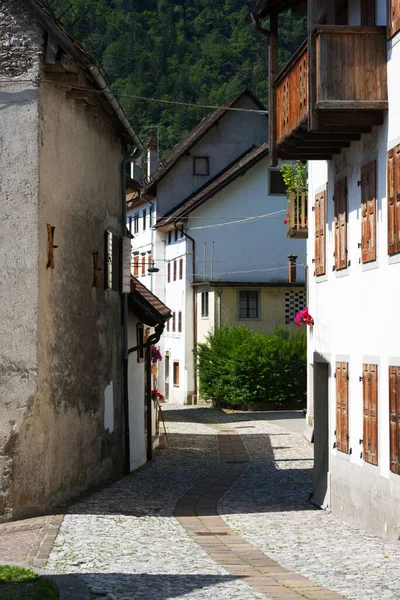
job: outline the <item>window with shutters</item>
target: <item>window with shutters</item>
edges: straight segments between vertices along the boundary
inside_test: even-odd
[[[390,429],[390,469],[393,473],[400,474],[400,367],[389,366],[389,407]]]
[[[179,374],[180,376],[179,369],[179,362],[174,362],[173,365],[173,385],[178,387],[179,385],[179,378],[180,380]]]
[[[364,166],[361,170],[361,246],[362,264],[376,260],[376,160]]]
[[[347,268],[347,178],[343,178],[335,183],[334,194],[334,223],[335,245],[334,243],[335,270],[339,270]]]
[[[182,280],[183,278],[183,259],[180,259],[179,262],[179,279]]]
[[[180,310],[178,313],[178,332],[182,332],[182,313]]]
[[[387,157],[387,182],[388,189],[387,193],[388,197],[388,253],[390,256],[400,253],[400,145],[399,145],[389,151]]]
[[[318,276],[326,274],[326,201],[326,191],[324,190],[315,196],[315,275]]]
[[[377,466],[378,462],[378,389],[377,385],[378,369],[378,365],[374,364],[364,364],[363,367],[363,444],[363,460]]]
[[[396,34],[400,29],[400,4],[399,0],[388,0],[388,37],[390,38]]]
[[[348,411],[348,363],[344,362],[336,362],[336,445],[337,450],[347,454],[349,453]]]
[[[173,265],[173,280],[176,281],[177,277],[177,262],[178,261],[174,260]]]
[[[167,267],[167,282],[170,282],[171,278],[171,264],[172,263],[168,262]]]

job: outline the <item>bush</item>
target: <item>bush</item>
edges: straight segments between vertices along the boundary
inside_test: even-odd
[[[294,330],[280,326],[268,335],[255,332],[244,326],[224,326],[207,336],[206,343],[199,344],[196,354],[199,377],[200,394],[206,399],[212,400],[215,406],[228,408],[247,409],[253,407],[266,408],[271,405],[283,408],[287,406],[304,406],[306,399],[306,334],[304,330]]]

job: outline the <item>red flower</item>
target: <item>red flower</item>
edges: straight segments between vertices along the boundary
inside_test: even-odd
[[[289,223],[288,222],[285,218],[284,223],[285,224]]]

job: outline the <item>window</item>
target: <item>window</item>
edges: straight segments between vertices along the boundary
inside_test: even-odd
[[[177,262],[178,261],[174,260],[173,265],[173,280],[176,281],[177,277]]]
[[[137,353],[137,362],[142,363],[140,362],[144,362],[144,327],[142,323],[138,323],[137,326],[137,338],[136,345],[139,346]]]
[[[201,293],[201,317],[204,318],[208,318],[209,314],[209,291],[205,291]]]
[[[152,206],[149,206],[149,227],[151,228],[153,224],[153,210]]]
[[[137,234],[139,231],[139,215],[140,214],[136,213],[133,218],[134,224],[134,234]]]
[[[148,264],[148,268],[149,270],[152,266],[152,256],[149,252],[147,259]]]
[[[172,231],[170,231],[168,232],[167,243],[170,244],[171,244],[172,240]]]
[[[179,279],[182,280],[183,278],[183,259],[180,259],[179,262]]]
[[[361,26],[367,27],[376,25],[375,0],[361,0]]]
[[[348,0],[335,0],[335,25],[347,25],[348,23]]]
[[[283,179],[282,174],[279,170],[269,170],[269,193],[276,195],[282,195],[286,196],[287,192],[285,184]]]
[[[239,319],[255,319],[259,318],[259,291],[239,291]]]
[[[167,264],[167,282],[169,283],[171,279],[171,264],[169,261]]]
[[[142,215],[143,219],[143,231],[146,230],[146,216],[147,212],[146,209],[143,209]]]
[[[178,313],[178,332],[182,332],[182,313],[180,310]]]
[[[388,202],[388,253],[390,256],[395,254],[400,253],[400,144],[388,152],[387,158]]]
[[[335,183],[334,192],[334,223],[335,245],[335,270],[345,269],[347,266],[347,179],[343,178]]]
[[[174,311],[172,314],[172,332],[175,332],[176,326],[176,314]]]
[[[193,157],[193,175],[197,175],[208,176],[209,174],[209,158],[207,157]]]
[[[400,29],[400,5],[398,0],[388,0],[388,37],[390,38],[397,33]]]
[[[363,457],[364,461],[376,465],[378,464],[378,398],[377,377],[378,365],[374,364],[364,364],[363,369]]]
[[[390,469],[393,473],[400,474],[400,367],[389,366],[389,407],[390,429],[389,433],[390,437]]]
[[[121,281],[121,237],[107,230],[104,236],[104,286],[106,290],[120,291]]]
[[[141,275],[145,275],[146,273],[146,259],[145,255],[142,255],[141,266]]]
[[[177,229],[175,229],[174,234],[174,241],[177,241],[178,239],[178,233],[179,233]]]
[[[336,449],[347,454],[349,453],[348,417],[348,363],[344,362],[336,362],[336,370],[335,374],[336,378]]]
[[[326,237],[326,191],[323,191],[315,196],[315,275],[318,276],[326,274],[326,245],[325,241]]]
[[[362,264],[376,260],[376,160],[364,166],[361,170],[361,246]]]
[[[179,362],[173,362],[173,385],[175,386],[179,386]]]
[[[285,324],[289,325],[294,323],[294,319],[295,315],[307,305],[306,299],[306,295],[304,291],[288,290],[290,291],[285,292]]]
[[[134,254],[134,263],[133,261],[134,270],[133,275],[136,277],[138,277],[139,273],[139,257],[137,253],[135,256]]]

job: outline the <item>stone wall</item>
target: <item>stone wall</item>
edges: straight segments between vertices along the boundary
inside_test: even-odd
[[[42,32],[40,28],[33,20],[19,0],[2,0],[0,7],[0,78],[10,77],[9,78],[26,76],[28,78],[36,76],[38,72],[42,38]]]

